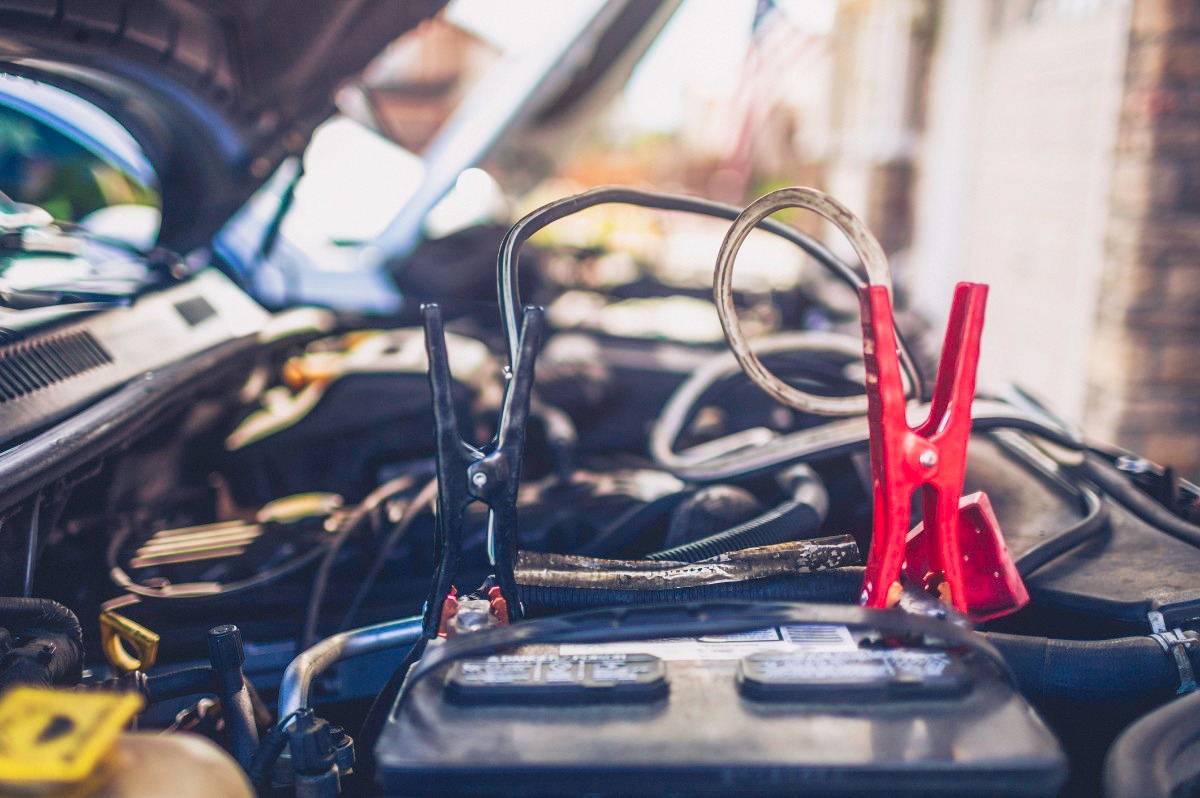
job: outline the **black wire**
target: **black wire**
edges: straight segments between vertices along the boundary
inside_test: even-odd
[[[1015,562],[1015,566],[1020,576],[1027,580],[1031,574],[1058,557],[1080,546],[1109,528],[1110,515],[1108,507],[1102,497],[1089,487],[1081,485],[1081,498],[1086,509],[1085,517],[1075,524],[1060,533],[1040,542],[1017,558]]]
[[[436,497],[436,480],[425,487],[422,492],[429,491],[423,498],[419,493],[407,506],[401,519],[394,525],[388,536],[376,552],[371,565],[348,607],[336,631],[340,632],[350,628],[358,611],[368,595],[393,550],[412,525],[415,519]]]
[[[247,768],[248,777],[257,791],[263,792],[269,788],[271,772],[275,764],[288,744],[286,728],[304,709],[300,708],[289,713],[279,720],[267,733],[256,750]]]
[[[359,733],[356,746],[356,770],[364,773],[369,781],[374,771],[374,747],[409,672],[416,663],[421,660],[430,638],[422,635],[413,645],[370,706]]]
[[[328,546],[316,573],[309,593],[300,640],[299,651],[307,650],[315,642],[320,613],[324,600],[333,566],[341,549],[352,534],[361,529],[383,503],[397,494],[412,487],[412,478],[408,475],[403,475],[383,484],[365,498],[358,507],[343,519]]]
[[[341,524],[334,536],[327,545],[325,553],[314,576],[306,604],[304,621],[299,639],[298,651],[304,651],[311,647],[315,640],[320,611],[333,565],[345,542],[360,525],[366,514],[364,514],[355,517],[354,521]]]
[[[1088,452],[1076,470],[1079,474],[1093,482],[1124,507],[1147,524],[1191,546],[1200,548],[1200,527],[1181,518],[1153,499],[1145,494],[1112,465],[1095,453]]]
[[[972,418],[972,431],[999,430],[1014,430],[1027,433],[1043,439],[1061,447],[1073,451],[1080,451],[1084,446],[1067,431],[1052,426],[1048,418],[1046,424],[1030,418],[1022,418],[1013,416],[1002,418]]]
[[[1062,465],[1057,460],[1038,458],[1030,449],[1018,443],[1027,439],[1021,437],[1011,438],[1001,433],[988,435],[1001,451],[1060,491],[1066,491],[1080,500],[1083,518],[1063,531],[1038,543],[1017,558],[1014,564],[1020,576],[1024,579],[1053,560],[1080,546],[1110,528],[1110,510],[1103,497],[1084,482],[1074,482],[1061,469]]]
[[[521,306],[517,276],[518,258],[523,244],[533,235],[548,225],[583,210],[602,204],[624,204],[659,210],[684,212],[730,220],[737,220],[743,209],[722,203],[686,196],[626,187],[611,186],[597,188],[552,202],[532,211],[513,225],[505,236],[499,251],[497,263],[497,284],[501,316],[511,368],[514,364],[517,348],[517,322]],[[766,218],[758,226],[762,229],[793,243],[856,291],[867,284],[865,278],[821,243],[788,225]],[[899,330],[897,340],[902,365],[918,398],[926,398],[924,381]]]

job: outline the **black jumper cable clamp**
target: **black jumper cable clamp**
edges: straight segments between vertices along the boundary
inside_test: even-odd
[[[440,307],[433,304],[422,307],[435,426],[436,463],[438,486],[435,555],[436,571],[424,612],[423,635],[428,638],[447,635],[450,623],[460,611],[460,598],[454,582],[461,566],[465,511],[468,505],[477,500],[488,507],[487,551],[493,575],[483,589],[493,623],[520,619],[523,614],[514,573],[517,550],[517,495],[538,350],[544,326],[544,309],[530,306],[524,310],[516,360],[507,378],[496,437],[480,448],[461,438],[453,397],[450,367]]]

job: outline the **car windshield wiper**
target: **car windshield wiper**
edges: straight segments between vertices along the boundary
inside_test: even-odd
[[[22,312],[51,307],[64,307],[107,308],[131,304],[141,286],[133,280],[120,287],[112,285],[112,281],[104,281],[108,286],[89,287],[85,281],[19,289],[7,287],[0,283],[0,306],[9,310]]]

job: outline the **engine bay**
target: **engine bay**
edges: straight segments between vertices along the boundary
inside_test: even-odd
[[[15,313],[0,351],[1,542],[0,691],[17,701],[22,686],[65,689],[73,699],[134,697],[139,734],[207,737],[223,750],[233,786],[208,794],[385,795],[549,794],[1093,795],[1122,775],[1121,732],[1137,718],[1196,688],[1193,671],[1200,607],[1197,488],[1135,454],[1096,445],[1026,394],[974,392],[985,289],[960,288],[946,340],[891,309],[889,266],[868,230],[833,199],[807,189],[782,189],[743,209],[657,192],[609,187],[555,201],[518,220],[498,244],[497,307],[451,296],[376,328],[312,308],[268,314],[213,265],[165,278],[161,287],[122,304],[81,306],[19,326]],[[590,207],[611,202],[730,221],[712,284],[724,338],[698,341],[679,328],[669,304],[687,292],[652,279],[586,289],[591,316],[623,323],[573,323],[569,311],[592,253],[561,254],[529,242],[541,228]],[[755,293],[736,288],[731,272],[742,241],[757,227],[796,246],[863,302],[864,317],[831,307],[805,284]],[[836,222],[859,254],[856,265],[770,214],[799,204]],[[14,784],[47,789],[44,775]]]

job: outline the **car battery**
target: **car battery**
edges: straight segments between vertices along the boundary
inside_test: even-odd
[[[376,747],[376,776],[389,795],[520,794],[659,795],[764,794],[930,796],[959,795],[1055,795],[1066,778],[1066,762],[1055,739],[1005,677],[1002,667],[974,650],[897,644],[896,640],[834,624],[800,624],[732,634],[681,639],[573,644],[531,644],[482,656],[454,659],[405,689]],[[434,640],[424,656],[446,643]]]

